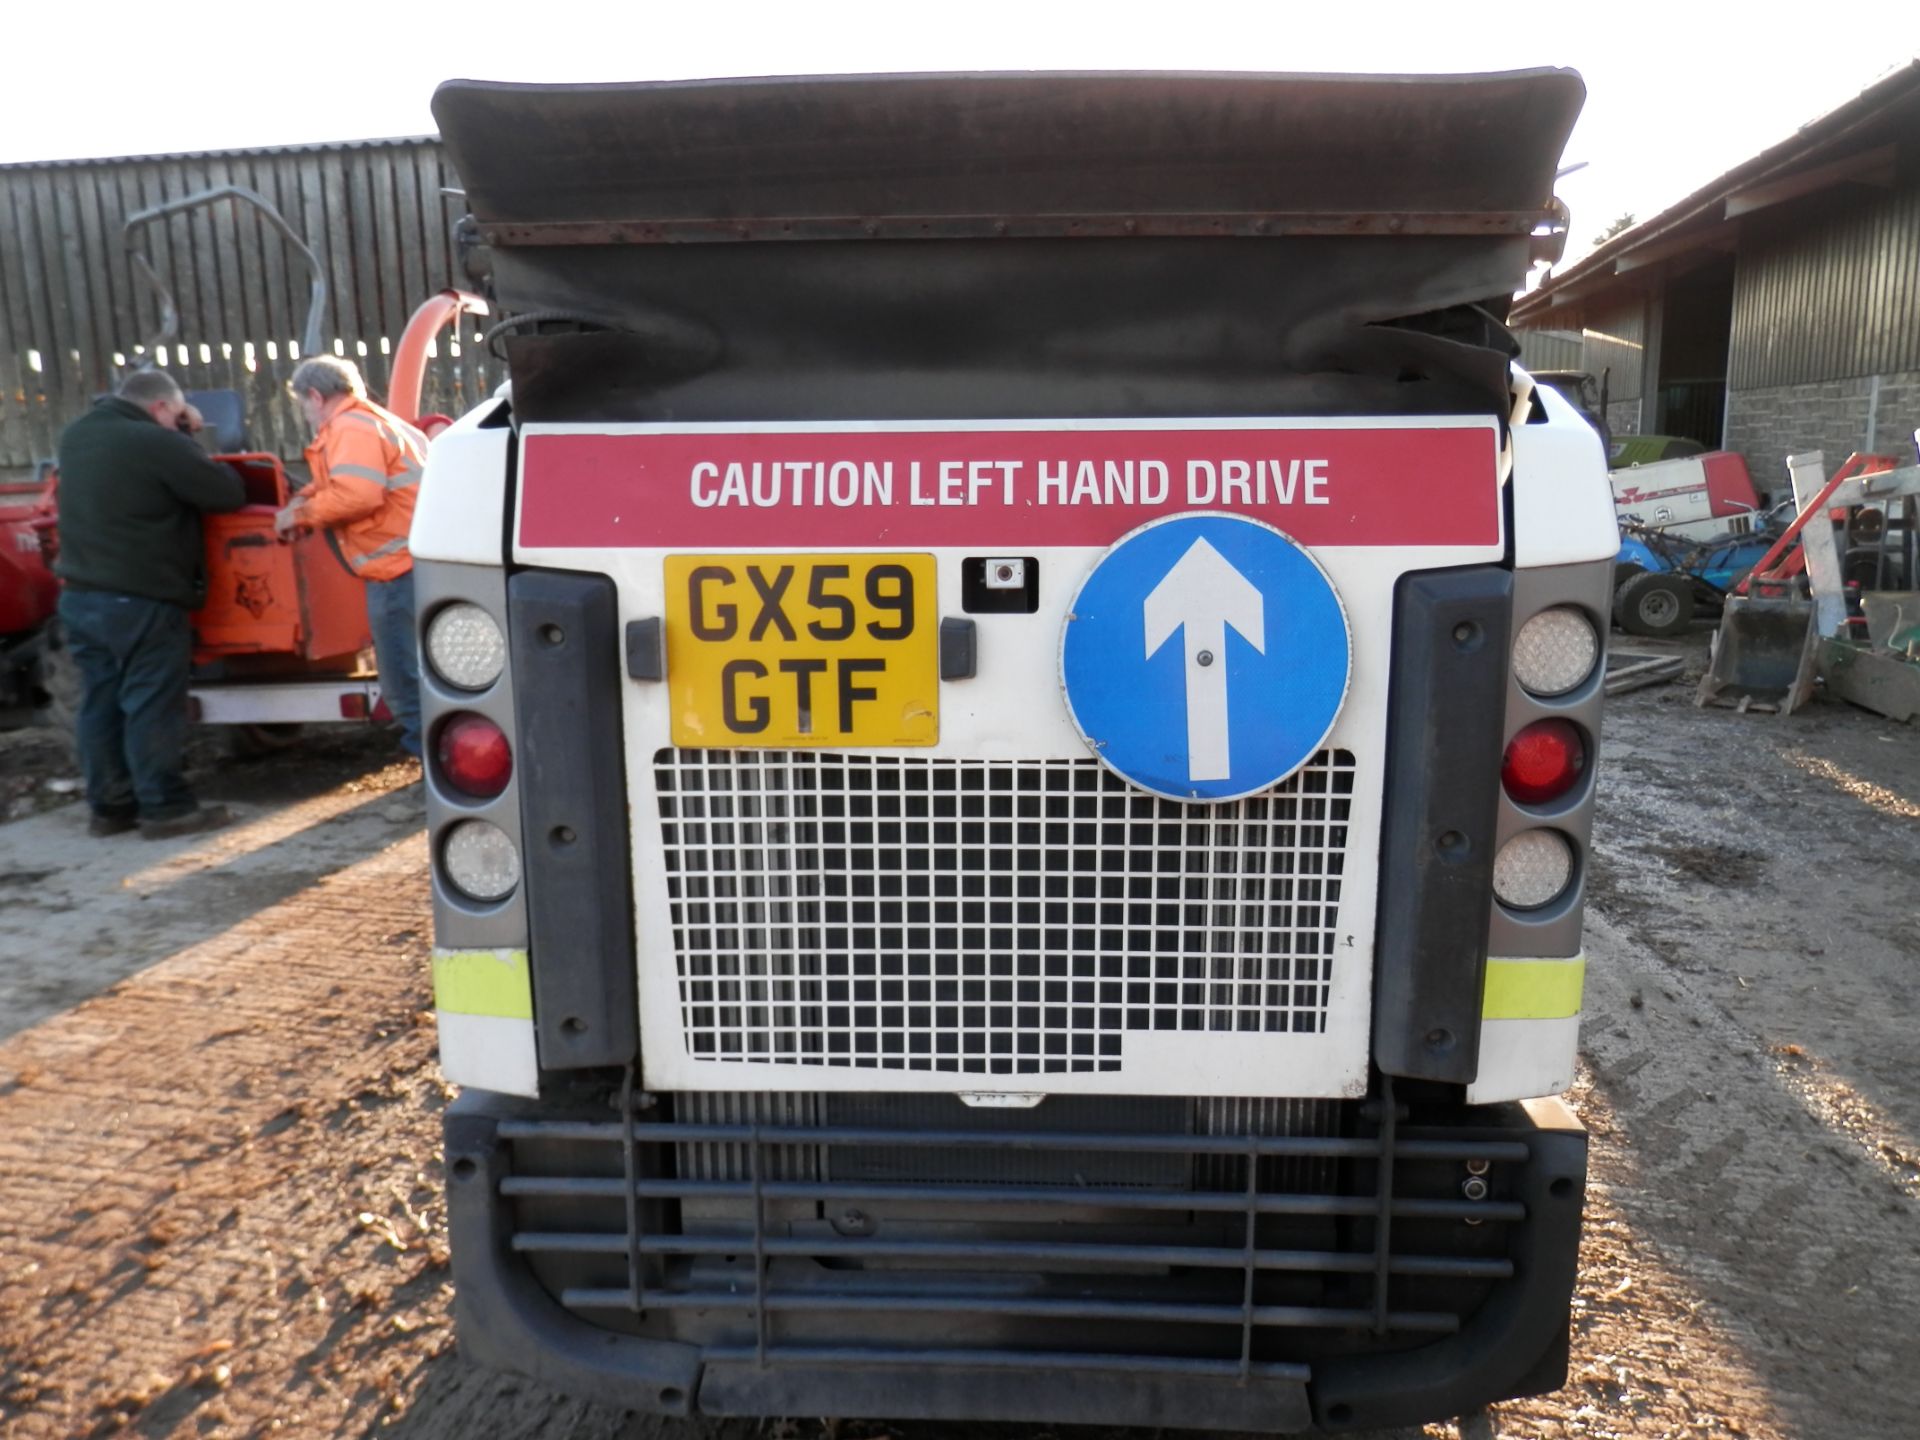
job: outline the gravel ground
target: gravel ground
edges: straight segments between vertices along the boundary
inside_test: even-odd
[[[811,1418],[764,1426],[671,1423],[581,1404],[461,1363],[450,1329],[436,1127],[449,1093],[435,1066],[426,979],[425,851],[400,768],[349,747],[210,774],[209,792],[247,795],[249,840],[115,855],[113,863],[164,881],[145,902],[49,849],[81,822],[70,805],[0,825],[0,876],[54,868],[44,884],[108,889],[68,910],[8,904],[0,918],[0,1015],[31,1003],[59,1009],[0,1043],[0,1427],[9,1437],[389,1434],[425,1440],[722,1440],[829,1433]],[[1920,1356],[1912,1317],[1920,1280],[1920,1075],[1911,1064],[1920,957],[1905,880],[1920,871],[1920,747],[1912,730],[1836,705],[1790,719],[1695,710],[1684,682],[1613,701],[1605,739],[1582,1074],[1575,1095],[1595,1146],[1569,1387],[1552,1397],[1498,1407],[1500,1434],[1518,1437],[1772,1437],[1901,1440],[1920,1432],[1906,1389]],[[78,910],[112,903],[113,953],[57,994],[43,991]],[[1015,1428],[848,1424],[836,1433],[928,1440],[1058,1433]]]

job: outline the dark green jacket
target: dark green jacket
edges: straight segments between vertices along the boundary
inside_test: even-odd
[[[106,397],[65,429],[59,440],[58,524],[59,552],[55,570],[72,588],[110,591],[196,608],[204,601],[206,585],[200,513],[237,510],[246,500],[243,482],[232,468],[214,461],[186,434],[164,428],[139,406],[118,397]]]

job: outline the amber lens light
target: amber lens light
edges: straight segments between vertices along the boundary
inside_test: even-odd
[[[1586,744],[1579,727],[1564,719],[1547,719],[1531,723],[1516,734],[1506,748],[1502,766],[1502,781],[1509,795],[1518,803],[1533,805],[1544,804],[1565,795],[1578,781],[1587,765]]]
[[[480,715],[465,713],[450,718],[438,731],[435,750],[441,774],[461,794],[474,799],[490,799],[499,795],[506,787],[512,775],[512,753],[507,738],[498,725]]]

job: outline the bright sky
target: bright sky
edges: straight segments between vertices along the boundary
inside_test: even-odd
[[[944,3],[860,0],[599,0],[445,0],[432,6],[403,0],[359,7],[308,0],[198,0],[188,3],[17,4],[6,20],[8,65],[0,91],[0,162],[237,147],[432,132],[429,96],[448,77],[546,81],[635,80],[770,74],[992,69],[1140,69],[1450,73],[1550,65],[1579,69],[1590,96],[1565,158],[1589,164],[1559,185],[1574,217],[1570,261],[1623,211],[1646,218],[1920,54],[1920,4],[1910,0],[1756,0],[1503,4],[1363,0],[1229,4],[1213,0],[948,0]]]

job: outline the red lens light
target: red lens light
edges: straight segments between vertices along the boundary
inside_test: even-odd
[[[1520,804],[1543,804],[1569,792],[1584,771],[1587,759],[1583,737],[1577,726],[1567,720],[1549,719],[1530,724],[1515,735],[1505,751],[1502,768],[1502,781],[1509,795]]]
[[[491,799],[504,790],[512,775],[512,755],[508,739],[498,725],[480,715],[460,714],[447,721],[439,730],[435,747],[441,773],[460,792],[474,799]]]

